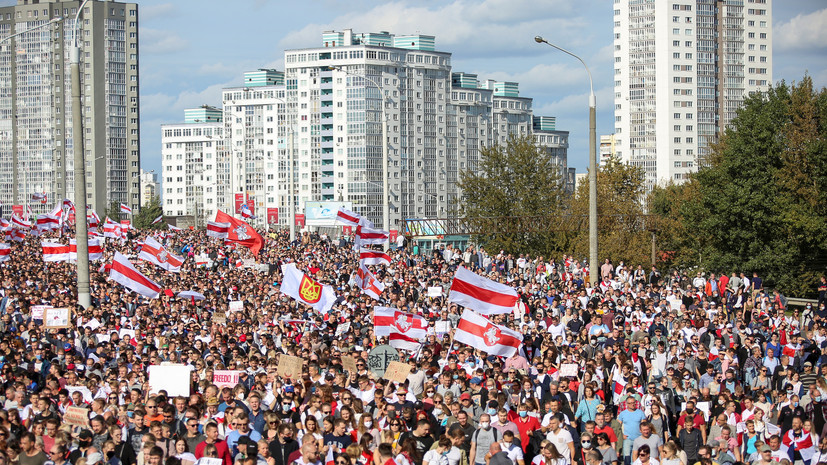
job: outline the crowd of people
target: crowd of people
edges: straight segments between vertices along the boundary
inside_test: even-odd
[[[446,247],[418,256],[401,241],[391,252],[391,265],[370,267],[386,289],[376,301],[357,287],[358,255],[348,240],[305,233],[292,244],[284,233],[266,234],[259,255],[196,230],[132,232],[128,240],[106,240],[103,263],[117,250],[131,257],[135,266],[165,289],[157,299],[144,298],[109,280],[101,261],[91,266],[91,307],[77,307],[75,264],[42,262],[39,237],[12,244],[10,260],[0,265],[0,379],[3,383],[0,416],[0,465],[404,465],[771,465],[815,465],[827,462],[827,284],[815,305],[792,310],[753,273],[686,274],[606,262],[592,270],[600,275],[598,287],[589,287],[588,266],[572,257],[534,257]],[[451,339],[463,309],[446,298],[458,265],[515,288],[521,297],[512,314],[493,316],[491,320],[521,333],[524,342],[517,354],[504,359]],[[399,352],[411,370],[405,383],[392,382],[371,372],[368,352],[389,340],[373,335],[373,306],[382,305],[427,318],[427,336],[418,350]],[[280,292],[280,264],[289,262],[335,290],[338,301],[323,315]],[[170,396],[149,386],[149,366],[180,363],[191,368],[190,396]],[[177,274],[134,259],[147,234],[188,259]],[[47,328],[33,316],[36,306],[74,308],[70,328]],[[304,359],[300,380],[279,375],[279,356],[286,354]],[[240,370],[239,383],[220,387],[213,382],[217,370]],[[72,406],[89,409],[87,426],[65,415]],[[343,357],[355,357],[356,369],[344,370]],[[196,291],[203,299],[178,297],[181,291]],[[230,301],[243,301],[243,310],[230,312]],[[439,287],[441,296],[427,291]]]

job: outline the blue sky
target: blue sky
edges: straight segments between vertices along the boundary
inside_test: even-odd
[[[400,34],[419,32],[436,36],[436,49],[453,53],[453,70],[477,73],[480,77],[519,82],[521,95],[534,98],[535,114],[557,116],[557,129],[570,130],[569,164],[581,172],[587,167],[588,133],[588,82],[582,66],[569,56],[533,41],[536,34],[583,57],[595,78],[598,109],[598,135],[613,132],[613,107],[612,2],[608,0],[501,0],[409,1],[380,2],[363,0],[290,2],[269,0],[139,0],[141,97],[141,148],[143,169],[160,171],[160,124],[182,122],[184,109],[206,104],[221,106],[221,87],[241,85],[243,72],[263,67],[283,68],[283,50],[320,46],[322,30],[352,28],[357,32],[385,30]],[[798,80],[808,71],[818,87],[827,85],[827,3],[823,0],[774,0],[773,5],[774,41],[773,80]]]

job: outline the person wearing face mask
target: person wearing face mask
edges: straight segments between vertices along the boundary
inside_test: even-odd
[[[528,404],[524,403],[518,407],[518,417],[515,422],[520,434],[520,439],[523,451],[524,453],[527,448],[530,440],[531,433],[536,430],[543,428],[538,420],[538,419],[533,416],[528,415],[529,408]]]
[[[514,443],[515,436],[509,430],[503,434],[503,438],[499,444],[504,452],[506,453],[514,465],[524,465],[524,450],[519,446]]]
[[[473,465],[485,465],[485,456],[491,445],[500,440],[500,435],[499,431],[491,426],[491,416],[484,412],[480,417],[479,422],[479,426],[471,437],[471,446],[469,456],[470,460],[473,461]]]
[[[81,457],[86,457],[89,450],[92,445],[93,435],[91,431],[85,429],[79,432],[77,437],[78,443],[78,447],[71,452],[69,456],[69,461],[72,463],[76,463],[77,459]]]

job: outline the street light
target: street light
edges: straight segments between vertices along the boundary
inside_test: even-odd
[[[89,284],[89,267],[87,219],[87,203],[84,144],[82,124],[81,90],[79,64],[80,56],[79,40],[78,39],[80,27],[79,18],[85,6],[89,0],[84,0],[78,9],[75,18],[73,39],[74,43],[70,51],[70,63],[72,94],[73,147],[74,155],[74,185],[75,191],[77,264],[78,305],[87,308],[91,305],[91,298]]]
[[[360,77],[373,84],[377,89],[380,95],[381,103],[382,135],[382,177],[383,199],[383,230],[390,231],[389,192],[388,169],[388,154],[387,131],[388,122],[385,107],[385,100],[382,86],[373,79],[363,75],[350,72],[340,66],[332,66],[331,68],[341,71],[351,76]]]
[[[592,76],[588,67],[582,58],[569,51],[547,41],[542,36],[537,36],[533,39],[538,43],[544,43],[575,58],[582,63],[589,77],[590,88],[589,105],[589,128],[590,132],[589,153],[589,259],[590,281],[593,287],[597,284],[599,271],[598,254],[597,215],[597,175],[596,112],[596,98],[594,93]]]

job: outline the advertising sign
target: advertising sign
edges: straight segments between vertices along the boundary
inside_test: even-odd
[[[336,225],[335,220],[338,211],[340,207],[353,212],[352,202],[339,202],[327,201],[323,202],[317,201],[305,201],[305,212],[306,224],[310,226],[326,226],[330,227]]]
[[[278,208],[267,208],[266,212],[267,219],[267,223],[270,224],[277,224],[279,219],[278,210]]]
[[[235,206],[234,212],[238,214],[241,210],[241,206],[244,202],[244,194],[242,193],[237,193],[235,194],[234,195],[234,208]]]

